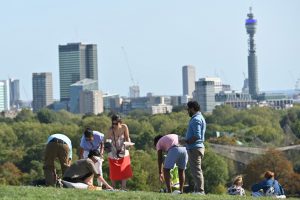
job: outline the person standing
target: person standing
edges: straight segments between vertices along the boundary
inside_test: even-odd
[[[98,171],[101,177],[103,176],[102,169],[103,156],[104,146],[104,134],[101,133],[97,131],[94,131],[90,128],[86,128],[83,135],[81,139],[80,146],[80,159],[84,159],[88,158],[89,151],[96,150],[100,152],[100,159],[95,164],[96,168]],[[97,179],[98,186],[102,186],[102,181],[99,179]]]
[[[206,122],[200,111],[200,106],[197,101],[189,101],[187,104],[187,108],[189,116],[191,117],[185,137],[186,147],[188,153],[191,172],[195,184],[194,188],[194,192],[197,194],[205,194],[204,187],[204,179],[202,170],[201,165],[204,154],[205,149],[204,145],[206,126]]]
[[[55,159],[58,158],[61,166],[62,174],[63,175],[67,168],[70,166],[72,158],[72,146],[71,141],[66,135],[60,134],[54,134],[49,136],[46,145],[45,155],[44,162],[44,173],[46,186],[55,186],[58,178],[54,164]]]
[[[126,181],[134,175],[132,173],[130,157],[128,149],[126,149],[126,147],[125,143],[131,143],[131,141],[129,135],[129,131],[127,125],[123,123],[121,117],[118,115],[113,115],[111,118],[112,123],[112,127],[109,129],[107,138],[111,141],[111,150],[108,155],[109,163],[110,178],[112,182],[112,185],[115,189],[116,183],[116,181],[121,181],[121,188],[122,190],[126,190]]]
[[[185,147],[179,145],[179,142],[178,135],[174,134],[168,134],[164,136],[160,135],[159,135],[154,138],[154,146],[156,147],[158,159],[159,178],[162,183],[164,179],[165,181],[167,189],[167,192],[172,192],[171,185],[171,177],[170,170],[174,168],[175,164],[178,166],[179,185],[180,193],[183,193],[183,188],[185,180],[185,171],[188,159],[188,157],[187,152]],[[167,155],[163,165],[163,153],[167,153]]]

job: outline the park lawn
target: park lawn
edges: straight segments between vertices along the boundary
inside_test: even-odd
[[[244,197],[224,195],[207,195],[203,196],[190,194],[175,195],[162,193],[134,191],[123,192],[119,191],[114,192],[110,191],[93,191],[74,189],[47,188],[43,187],[17,186],[0,186],[0,200],[11,199],[26,199],[57,200],[64,199],[68,200],[91,199],[95,200],[98,199],[132,199],[138,200],[155,199],[185,199],[222,200],[241,199],[245,200],[250,199],[254,199],[251,197]],[[297,199],[295,198],[288,198],[291,199]],[[268,199],[267,197],[263,199]]]

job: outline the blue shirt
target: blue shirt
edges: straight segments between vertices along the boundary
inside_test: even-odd
[[[101,133],[97,131],[93,131],[93,135],[94,139],[93,141],[88,141],[86,140],[84,135],[82,136],[80,146],[82,148],[86,151],[95,150],[99,149],[102,142],[103,142],[104,138],[104,134]]]
[[[254,184],[251,189],[252,189],[253,192],[256,192],[262,189],[264,192],[265,193],[268,189],[269,188],[272,186],[274,187],[274,194],[279,195],[284,195],[284,191],[282,187],[278,182],[279,181],[269,178],[271,179],[266,179],[257,184]]]
[[[62,140],[68,145],[69,149],[69,154],[68,154],[70,159],[72,159],[72,146],[71,141],[66,135],[60,134],[54,134],[50,136],[49,136],[47,141],[47,145],[53,138],[56,138]]]
[[[205,137],[204,137],[206,129],[206,123],[204,118],[200,112],[198,112],[192,116],[189,122],[188,128],[187,130],[185,139],[187,140],[194,136],[197,138],[199,138],[192,144],[187,144],[186,147],[189,151],[189,149],[203,148],[204,146],[203,142],[204,142]]]

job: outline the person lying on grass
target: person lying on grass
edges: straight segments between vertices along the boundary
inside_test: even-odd
[[[93,179],[94,177],[100,179],[103,184],[105,185],[106,189],[113,189],[105,180],[100,174],[96,168],[94,163],[97,163],[100,158],[100,152],[97,150],[91,150],[88,155],[88,158],[79,160],[72,164],[66,171],[63,177],[63,180],[66,181],[73,183],[84,183],[88,185],[89,186],[93,187]]]

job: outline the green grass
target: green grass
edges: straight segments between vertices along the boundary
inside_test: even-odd
[[[39,187],[19,186],[0,186],[0,199],[30,199],[53,200],[66,199],[70,200],[89,199],[94,199],[92,200],[101,199],[138,199],[142,200],[151,199],[178,199],[217,200],[244,199],[242,200],[254,199],[250,196],[246,197],[233,196],[225,195],[207,195],[203,196],[190,194],[175,195],[150,192],[132,192],[134,191],[125,192],[97,191],[93,191],[73,189],[62,189]],[[291,199],[297,199],[295,198],[288,198]],[[267,197],[262,199],[268,199]]]

